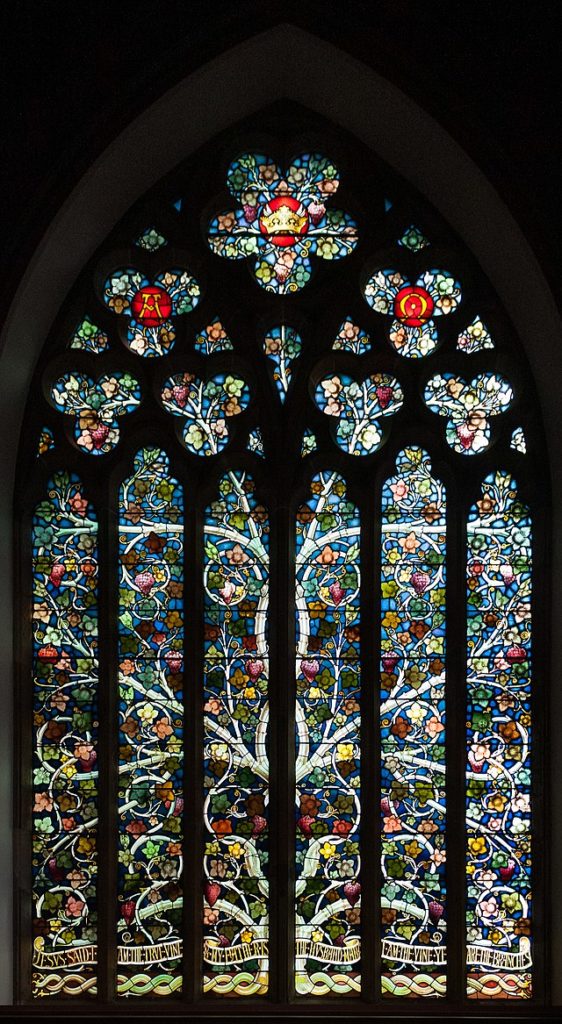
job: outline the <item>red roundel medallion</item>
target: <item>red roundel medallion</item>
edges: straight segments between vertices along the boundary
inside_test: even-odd
[[[394,314],[406,326],[418,327],[427,322],[433,313],[434,301],[427,290],[419,286],[408,285],[399,290],[394,300]]]
[[[270,242],[281,247],[288,247],[295,243],[297,236],[305,235],[309,227],[309,217],[306,209],[301,202],[291,196],[278,196],[267,203],[261,210],[259,224],[261,233],[267,236]]]
[[[160,325],[169,318],[172,310],[172,300],[168,293],[163,289],[155,285],[147,285],[139,290],[132,299],[131,308],[133,317],[145,326],[151,327]]]

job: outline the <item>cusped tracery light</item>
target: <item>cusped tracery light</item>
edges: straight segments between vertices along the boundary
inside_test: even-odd
[[[377,373],[358,381],[346,374],[336,375],[322,380],[316,389],[315,400],[321,411],[339,421],[335,433],[335,440],[339,447],[349,454],[358,456],[370,454],[379,448],[382,440],[382,419],[396,414],[403,404],[403,392],[396,378],[389,375]]]
[[[200,287],[198,283],[185,268],[174,267],[161,273],[152,281],[141,271],[133,268],[115,269],[105,282],[103,296],[106,304],[116,315],[127,317],[126,342],[130,350],[141,356],[148,357],[161,356],[172,348],[175,340],[174,318],[192,311],[199,301]]]
[[[406,357],[421,358],[430,354],[438,346],[439,336],[435,318],[455,312],[461,301],[461,284],[446,270],[430,269],[420,275],[413,284],[397,269],[380,269],[371,276],[364,287],[364,295],[367,302],[376,312],[393,318],[389,331],[389,340],[399,354]]]
[[[190,373],[174,374],[165,384],[161,393],[162,406],[174,416],[180,417],[186,421],[182,435],[186,447],[193,453],[199,455],[214,455],[219,453],[229,441],[228,419],[241,413],[248,404],[250,395],[249,390],[243,379],[231,374],[217,375],[205,381]]]
[[[75,417],[74,432],[77,445],[83,450],[93,455],[103,455],[112,450],[118,442],[120,434],[118,423],[119,419],[135,410],[141,401],[141,392],[138,383],[130,374],[117,372],[104,375],[96,381],[85,374],[71,372],[58,379],[51,389],[52,400],[57,409],[67,415]]]
[[[214,252],[229,259],[254,258],[253,275],[260,286],[279,295],[295,293],[307,285],[312,273],[311,255],[330,261],[340,259],[350,254],[356,246],[358,237],[356,222],[347,214],[326,205],[338,189],[339,177],[336,166],[322,154],[306,153],[295,158],[285,171],[269,157],[262,154],[246,153],[233,162],[228,169],[227,180],[229,191],[241,204],[241,208],[221,213],[210,222],[208,233],[208,243]]]
[[[425,390],[425,401],[432,411],[447,419],[446,436],[448,444],[458,453],[471,455],[485,449],[489,445],[491,429],[488,418],[497,416],[508,409],[513,399],[513,391],[510,384],[499,374],[483,373],[468,383],[461,377],[448,373],[436,375],[430,379]]]

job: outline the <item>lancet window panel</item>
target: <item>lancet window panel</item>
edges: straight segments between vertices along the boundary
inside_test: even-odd
[[[18,988],[22,1001],[131,1010],[131,1006],[229,1008],[229,1012],[385,1012],[404,1005],[432,1006],[437,1015],[481,999],[489,1008],[544,999],[542,750],[546,597],[536,571],[545,555],[547,484],[542,471],[544,444],[532,378],[508,318],[478,266],[437,214],[346,133],[315,125],[295,109],[204,149],[134,206],[80,275],[47,340],[30,392],[21,452],[18,498],[21,746],[17,801],[22,850],[18,880]]]

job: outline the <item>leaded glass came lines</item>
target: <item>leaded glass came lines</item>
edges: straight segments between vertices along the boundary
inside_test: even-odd
[[[446,994],[445,835],[445,660],[446,499],[443,485],[432,476],[428,453],[414,446],[397,455],[396,475],[387,480],[383,488],[381,594],[381,815],[383,887],[381,897],[383,974],[382,987],[385,996],[440,997]]]
[[[345,481],[334,472],[324,472],[314,478],[311,485],[312,498],[298,510],[296,538],[296,653],[297,693],[296,716],[297,847],[295,984],[298,995],[352,995],[360,993],[360,818],[360,662],[359,657],[360,527],[358,509],[346,497]]]
[[[96,993],[98,856],[97,851],[98,799],[98,582],[97,519],[77,476],[59,471],[48,484],[46,497],[36,508],[33,523],[33,603],[34,709],[33,803],[33,894],[34,904],[33,995],[92,995]]]
[[[268,512],[256,499],[254,481],[244,473],[230,472],[221,480],[217,497],[206,513],[204,577],[205,601],[204,703],[204,817],[205,829],[203,929],[203,984],[205,993],[232,996],[263,995],[269,990],[268,940],[269,936],[268,819],[269,812],[267,734],[269,723],[268,687],[269,669],[268,625],[269,587]]]
[[[528,508],[519,500],[515,483],[508,473],[500,471],[485,478],[481,497],[471,510],[468,522],[467,605],[468,629],[467,670],[468,677],[466,807],[467,853],[467,993],[470,998],[529,998],[532,990],[531,923],[531,599],[531,522]]]
[[[120,568],[119,609],[119,872],[118,876],[119,938],[118,994],[123,995],[171,995],[181,987],[182,830],[184,798],[183,759],[183,652],[184,640],[183,583],[183,494],[181,486],[170,476],[167,456],[157,448],[142,449],[134,459],[133,473],[121,486],[119,505],[119,546]]]

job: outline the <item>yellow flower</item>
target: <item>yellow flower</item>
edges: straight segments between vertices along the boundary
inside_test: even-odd
[[[425,708],[417,702],[414,702],[410,708],[406,712],[411,721],[418,725],[422,723],[424,719],[425,715]]]
[[[254,699],[256,695],[256,692],[254,687],[247,687],[244,691],[244,696],[248,699]]]
[[[467,873],[471,875],[475,873],[475,865],[470,863],[466,865],[466,869]]]
[[[496,944],[502,941],[502,933],[498,930],[493,930],[490,934],[490,938],[492,942]]]
[[[240,668],[236,668],[230,677],[230,681],[231,685],[238,689],[243,689],[245,685],[248,680],[248,676],[244,675],[244,674]]]
[[[242,943],[250,943],[253,938],[253,933],[250,929],[246,929],[241,932],[241,939]]]
[[[468,845],[470,850],[474,855],[478,855],[486,852],[487,846],[485,838],[481,836],[476,837],[468,839]]]
[[[61,773],[68,778],[72,778],[76,774],[76,770],[75,766],[71,764],[67,764],[62,768]]]
[[[417,857],[422,850],[422,848],[416,840],[415,840],[407,844],[406,844],[404,848],[407,855],[413,858]]]
[[[400,620],[398,615],[394,612],[390,611],[385,614],[382,623],[383,627],[391,628],[395,629],[398,625]]]
[[[236,842],[229,847],[229,853],[232,857],[237,858],[241,858],[244,854],[244,849],[239,842]]]
[[[317,698],[322,696],[321,691],[318,687],[311,687],[309,691],[309,697],[313,698]]]
[[[352,743],[338,743],[337,746],[337,761],[349,761],[353,759],[354,753],[354,748]]]
[[[158,713],[156,709],[150,704],[145,704],[138,712],[139,718],[145,723],[150,723],[156,718]]]
[[[220,761],[228,759],[228,749],[226,744],[222,743],[211,743],[210,748],[211,758],[212,756],[213,760]]]
[[[336,853],[336,846],[328,842],[325,842],[321,848],[319,852],[324,858],[328,859]]]
[[[321,942],[323,938],[323,933],[322,931],[317,929],[317,930],[313,931],[311,937],[312,941],[315,942]]]

